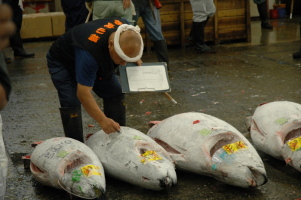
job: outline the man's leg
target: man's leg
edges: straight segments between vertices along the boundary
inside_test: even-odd
[[[156,53],[157,58],[159,62],[166,62],[168,67],[169,64],[169,60],[168,51],[165,39],[162,33],[161,24],[160,13],[158,9],[154,7],[156,6],[151,7],[148,5],[144,8],[143,13],[140,13],[150,38],[152,41],[154,45],[154,49]]]
[[[301,58],[301,47],[300,47],[299,51],[294,53],[293,56],[294,59],[298,59]],[[301,20],[300,22],[300,32],[301,30]],[[301,38],[301,31],[300,33],[300,40]]]
[[[81,109],[81,104],[77,97],[76,92],[77,88],[77,84],[75,80],[75,76],[68,71],[64,68],[63,68],[61,64],[53,61],[47,56],[49,71],[52,80],[58,92],[61,107],[60,110],[61,117],[64,130],[65,136],[75,139],[84,143],[83,134],[82,120]]]
[[[193,15],[193,20],[192,31],[191,35],[193,39],[195,46],[195,51],[198,53],[215,53],[215,50],[209,47],[205,44],[205,27],[209,18],[215,14],[216,10],[215,6],[212,0],[191,0],[190,2],[192,7]]]
[[[254,0],[254,1],[257,5],[258,10],[261,22],[261,27],[264,29],[273,29],[273,26],[270,25],[268,19],[268,15],[266,1],[264,0]]]
[[[13,20],[16,26],[16,33],[11,37],[10,38],[10,45],[14,52],[14,57],[17,59],[26,58],[30,58],[35,56],[35,54],[33,53],[27,53],[24,49],[23,44],[20,33],[21,28],[22,24],[23,14],[21,9],[18,5],[18,7],[14,7],[14,13]]]
[[[61,3],[62,8],[64,13],[66,16],[65,26],[66,30],[67,31],[77,25],[85,23],[86,19],[88,15],[88,10],[85,5],[85,0],[75,0],[77,1],[71,0],[62,0]]]

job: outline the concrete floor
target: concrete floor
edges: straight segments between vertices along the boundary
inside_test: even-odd
[[[186,49],[174,48],[170,49],[170,82],[172,90],[170,94],[179,104],[174,104],[168,100],[160,93],[150,93],[128,94],[126,98],[127,106],[127,125],[146,133],[148,129],[147,123],[152,120],[162,120],[175,114],[192,111],[204,112],[226,121],[243,133],[246,133],[245,118],[251,115],[259,104],[279,100],[286,100],[301,103],[300,95],[301,91],[301,60],[292,60],[292,54],[300,49],[300,34],[299,25],[300,18],[286,19],[270,21],[274,27],[273,31],[261,30],[259,22],[252,22],[252,43],[242,43],[224,44],[216,46],[217,53],[209,55],[194,53],[193,49]],[[23,43],[27,52],[35,52],[36,58],[14,61],[8,65],[13,84],[13,90],[9,104],[1,113],[3,120],[3,131],[7,152],[10,158],[9,171],[7,186],[6,200],[28,199],[33,200],[47,200],[68,199],[69,195],[63,191],[37,184],[32,178],[30,173],[23,168],[21,156],[32,152],[31,143],[63,135],[63,131],[58,110],[59,105],[56,91],[53,86],[47,70],[45,55],[53,41],[36,41]],[[178,171],[178,185],[166,191],[157,192],[144,189],[107,177],[107,192],[103,199],[122,199],[126,200],[143,199],[167,199],[174,200],[209,199],[207,200],[225,199],[292,200],[301,198],[301,174],[290,166],[286,166],[284,161],[277,160],[269,156],[259,152],[264,162],[269,179],[268,183],[256,189],[248,190],[226,185],[212,178]],[[83,111],[83,122],[85,134],[94,133],[100,129],[95,122]],[[154,52],[144,53],[143,62],[156,62]],[[7,56],[12,56],[12,50],[8,48],[4,50]],[[102,101],[98,99],[98,103],[102,106]],[[94,123],[95,127],[87,126]],[[151,112],[150,116],[145,114]]]

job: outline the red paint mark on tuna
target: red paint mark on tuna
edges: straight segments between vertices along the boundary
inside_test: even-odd
[[[200,120],[197,120],[193,121],[193,125],[194,124],[200,123]]]

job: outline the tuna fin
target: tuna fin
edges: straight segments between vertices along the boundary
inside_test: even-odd
[[[30,167],[30,161],[31,155],[26,155],[21,157],[23,161],[24,170],[25,169],[29,169]]]
[[[92,134],[87,134],[86,136],[86,140],[87,140],[94,134],[90,133]]]
[[[162,121],[150,121],[148,124],[149,127],[151,127],[160,123]]]
[[[25,155],[27,156],[22,156],[22,159],[29,159],[30,161],[31,155]]]
[[[292,160],[289,156],[289,158],[285,159],[286,164],[289,165],[290,162],[292,162]]]
[[[34,142],[30,145],[33,147],[35,147],[40,144],[44,142],[42,141],[37,141],[39,142]]]
[[[247,116],[245,120],[245,124],[246,126],[248,131],[250,131],[251,126],[252,122],[252,116],[248,116],[248,118]]]
[[[155,143],[156,142],[165,149],[168,153],[173,154],[180,154],[182,153],[178,151],[170,146],[170,145],[163,141],[157,138],[154,138]]]

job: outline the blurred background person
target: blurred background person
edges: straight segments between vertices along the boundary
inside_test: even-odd
[[[259,14],[259,15],[261,22],[261,27],[264,29],[273,29],[273,26],[270,25],[268,18],[268,12],[267,7],[266,0],[253,0],[256,5],[257,3],[257,7]]]
[[[159,11],[160,7],[159,1],[155,0],[132,0],[133,4],[134,4],[136,16],[134,17],[135,21],[135,24],[137,24],[139,17],[142,17],[145,27],[150,39],[153,43],[153,46],[156,53],[157,58],[159,62],[166,62],[168,70],[169,70],[169,58],[167,46],[165,39],[162,32],[160,13]],[[156,2],[157,4],[154,3]]]
[[[66,16],[65,26],[66,30],[67,31],[75,26],[80,24],[85,23],[87,17],[89,12],[88,11],[85,5],[85,0],[61,0],[61,4],[63,11]]]
[[[102,0],[86,0],[86,5],[87,9],[91,11],[93,14],[92,20],[116,17],[120,17],[125,19],[133,25],[134,24],[133,17],[134,13],[135,15],[135,10],[133,4],[130,0],[117,0],[113,1],[107,0],[106,1]]]
[[[213,0],[190,0],[190,3],[192,8],[193,14],[192,27],[186,43],[186,47],[193,46],[195,46],[195,52],[200,53],[215,53],[216,51],[205,44],[205,27],[210,17],[214,16],[216,9]]]
[[[9,43],[9,37],[13,34],[15,30],[15,26],[12,20],[11,21],[12,15],[12,11],[8,4],[2,4],[0,0],[0,110],[2,110],[6,105],[9,99],[9,96],[11,92],[11,83],[6,66],[6,65],[2,51]],[[6,188],[6,181],[8,166],[8,161],[4,144],[2,133],[2,118],[0,114],[0,172],[0,200],[4,200]]]
[[[23,7],[22,0],[3,0],[2,2],[7,4],[10,5],[13,12],[13,23],[14,21],[16,28],[16,30],[15,34],[10,37],[10,46],[12,49],[14,53],[14,57],[15,59],[30,58],[34,57],[36,55],[33,53],[28,53],[24,50],[23,43],[22,41],[20,32],[22,24],[23,16]],[[11,62],[11,58],[7,57],[5,57],[6,62],[9,63]]]

